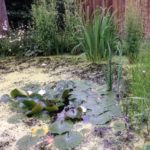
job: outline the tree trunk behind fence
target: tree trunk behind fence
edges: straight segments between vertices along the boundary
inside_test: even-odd
[[[7,34],[8,30],[8,20],[6,7],[5,2],[5,0],[0,0],[0,35],[3,35]]]

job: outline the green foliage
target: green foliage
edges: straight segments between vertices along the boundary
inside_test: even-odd
[[[70,132],[69,134],[61,135],[56,137],[55,140],[55,144],[58,149],[62,150],[73,149],[81,144],[82,140],[82,137],[80,133],[76,132]]]
[[[32,12],[31,10],[32,18],[31,25],[26,26],[17,28],[12,30],[11,31],[8,36],[0,38],[0,55],[3,56],[27,56],[48,55],[53,55],[71,52],[73,48],[77,43],[77,37],[80,35],[76,32],[78,31],[79,19],[76,6],[70,2],[66,1],[65,4],[64,23],[64,30],[59,31],[61,30],[58,29],[57,20],[56,22],[58,13],[56,7],[56,1],[49,2],[44,0],[40,0],[33,4],[32,7]]]
[[[42,50],[42,51],[46,50],[46,53],[49,54],[58,53],[52,49],[55,43],[55,36],[56,30],[55,25],[56,27],[55,18],[56,12],[54,7],[50,5],[47,5],[46,1],[42,1],[44,2],[40,4],[36,4],[32,5],[32,9],[33,23],[33,37],[36,43],[38,49]]]
[[[124,105],[125,105],[124,111],[126,114],[130,119],[132,124],[139,129],[140,127],[141,129],[143,125],[147,125],[147,127],[149,126],[149,122],[150,106],[149,99],[150,95],[149,90],[150,92],[150,60],[149,62],[150,54],[148,50],[146,53],[141,54],[134,65],[132,65],[131,69],[130,69],[132,77],[131,79],[132,79],[129,87],[130,93],[130,97],[126,100]],[[147,131],[149,132],[149,128]]]
[[[90,20],[92,21],[82,23],[83,37],[82,39],[79,39],[80,43],[79,45],[81,45],[85,53],[86,53],[87,59],[93,62],[97,62],[107,58],[109,54],[109,45],[113,53],[116,47],[117,37],[113,20],[113,15],[110,15],[109,10],[104,9],[100,8],[102,9],[96,11],[93,17],[94,18]]]
[[[69,9],[69,2],[66,2],[66,8],[63,13],[63,14],[60,14],[56,8],[58,8],[55,6],[59,5],[54,1],[50,2],[52,3],[47,3],[46,1],[42,0],[40,4],[37,3],[37,4],[32,5],[33,25],[33,38],[35,41],[37,47],[35,48],[41,50],[41,53],[45,55],[59,54],[60,53],[70,52],[72,48],[73,48],[77,41],[76,37],[74,35],[76,31],[76,27],[78,24],[78,18],[76,10],[76,8],[74,12],[71,12]],[[58,20],[57,18],[61,15],[61,18],[63,18],[64,25],[63,30],[59,30],[60,22],[58,26]]]
[[[115,95],[114,93],[110,93],[106,91],[106,87],[100,87],[92,82],[83,81],[77,82],[79,81],[73,82],[71,81],[69,82],[62,81],[57,84],[55,88],[45,88],[45,90],[41,90],[37,92],[34,92],[34,90],[26,92],[21,90],[16,90],[16,89],[11,92],[11,99],[12,103],[14,103],[19,107],[24,110],[25,114],[29,117],[46,112],[51,115],[56,114],[54,115],[58,115],[58,120],[69,120],[74,121],[83,120],[83,116],[86,115],[89,119],[89,121],[95,124],[104,124],[112,120],[113,117],[119,117],[121,116],[121,112],[120,108],[115,104],[117,104]],[[27,96],[23,93],[28,93],[28,95]],[[101,95],[106,95],[102,97],[101,99]],[[90,90],[93,89],[92,91]]]
[[[27,55],[25,56],[31,55],[28,54],[30,50],[34,48],[33,43],[34,43],[33,40],[30,30],[25,30],[24,27],[22,28],[18,28],[11,30],[10,29],[9,35],[5,36],[0,38],[0,56],[20,56]]]
[[[21,97],[27,97],[27,93],[24,91],[20,89],[15,89],[10,92],[12,93],[10,93],[12,98]]]
[[[143,27],[142,20],[140,16],[139,11],[138,12],[137,8],[133,8],[133,6],[129,6],[129,7],[126,19],[126,35],[125,39],[126,47],[126,53],[130,60],[130,61],[134,61],[134,59],[136,59],[139,53],[139,49],[143,35]]]

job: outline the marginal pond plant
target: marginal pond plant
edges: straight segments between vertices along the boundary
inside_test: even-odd
[[[83,38],[80,38],[80,44],[79,44],[83,49],[86,55],[88,60],[95,62],[98,62],[102,60],[102,59],[106,59],[109,55],[109,49],[108,45],[110,46],[112,51],[114,51],[116,47],[116,43],[118,39],[116,32],[115,26],[113,20],[113,15],[110,14],[109,10],[107,10],[102,8],[100,9],[99,9],[94,13],[93,18],[89,21],[83,21],[82,26],[83,34]]]

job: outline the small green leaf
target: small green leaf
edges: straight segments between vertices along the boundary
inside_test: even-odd
[[[36,102],[32,100],[24,100],[22,103],[30,110],[31,110],[36,106]]]
[[[68,89],[64,91],[62,95],[62,99],[65,100],[69,98],[70,94],[69,95],[70,91],[70,89],[69,91]]]
[[[43,106],[41,104],[37,103],[33,108],[33,109],[25,114],[29,117],[31,117],[33,115],[41,113],[43,109]]]
[[[54,105],[53,106],[49,106],[44,108],[46,110],[50,113],[57,112],[59,110],[58,106]]]
[[[12,90],[10,94],[12,98],[21,97],[27,97],[28,95],[26,92],[20,89],[15,89],[13,90]]]

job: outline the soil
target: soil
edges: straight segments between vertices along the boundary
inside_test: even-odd
[[[29,84],[37,84],[42,86],[49,83],[53,84],[61,80],[90,80],[97,83],[101,85],[105,84],[105,65],[99,64],[92,64],[79,57],[64,56],[58,57],[60,56],[54,57],[46,57],[30,58],[32,59],[26,58],[20,59],[10,58],[0,59],[0,97],[4,94],[8,94],[11,90],[17,87],[23,87]],[[20,119],[20,121],[16,123],[13,123],[9,121],[12,116],[18,115],[17,111],[11,109],[11,108],[8,104],[0,103],[0,150],[19,150],[16,143],[21,138],[26,135],[30,135],[32,127],[39,126],[49,123],[49,119],[47,122],[44,122],[35,118],[28,119],[26,118]],[[90,124],[77,123],[73,129],[83,132],[84,140],[80,146],[75,149],[82,150],[99,150],[110,149],[117,150],[128,149],[133,148],[134,143],[137,143],[137,139],[131,142],[122,140],[119,144],[113,143],[112,147],[105,147],[104,141],[110,138],[113,139],[113,135],[106,136],[106,138],[102,138],[93,134],[94,128],[95,127]],[[53,145],[50,149],[56,149]],[[30,148],[33,149],[41,149],[39,148]]]

